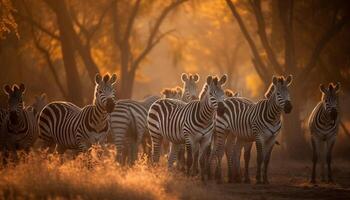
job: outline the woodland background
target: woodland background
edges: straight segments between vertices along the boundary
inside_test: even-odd
[[[321,96],[318,88],[319,84],[339,81],[343,85],[340,98],[342,121],[335,152],[339,158],[349,159],[350,121],[350,41],[350,2],[346,0],[234,0],[146,0],[65,0],[0,0],[0,85],[24,82],[27,88],[25,101],[28,105],[33,102],[34,96],[45,92],[50,100],[67,100],[81,106],[92,102],[94,85],[93,78],[96,73],[118,73],[117,98],[141,99],[147,95],[158,95],[162,88],[181,84],[180,77],[182,72],[197,73],[201,76],[200,87],[208,74],[228,74],[229,81],[226,87],[238,92],[243,96],[257,100],[262,98],[273,74],[280,75],[294,74],[294,79],[291,89],[292,102],[294,107],[292,114],[284,116],[284,129],[280,139],[281,147],[278,151],[281,159],[287,156],[295,159],[306,158],[310,156],[309,134],[306,128],[307,117]],[[6,106],[6,96],[0,91],[0,107]]]

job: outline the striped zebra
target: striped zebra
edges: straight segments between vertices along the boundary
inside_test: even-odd
[[[0,114],[1,122],[2,150],[7,151],[24,150],[28,151],[32,147],[34,143],[37,138],[38,131],[32,107],[25,107],[23,100],[23,98],[25,91],[25,85],[21,83],[18,87],[16,84],[12,86],[12,88],[8,85],[4,85],[4,91],[8,98],[8,106],[7,110],[3,109]]]
[[[320,90],[322,94],[321,100],[316,106],[313,110],[309,118],[309,127],[311,134],[311,141],[313,153],[313,165],[311,178],[311,182],[314,183],[316,182],[316,168],[317,162],[320,157],[321,160],[321,175],[322,181],[325,181],[325,161],[327,162],[328,172],[328,181],[331,182],[333,181],[331,168],[332,154],[332,150],[334,146],[339,125],[340,120],[339,111],[338,99],[338,95],[340,88],[340,83],[335,84],[331,83],[327,89],[322,83],[320,86]]]
[[[224,105],[222,103],[224,97],[224,93],[221,87],[226,81],[227,77],[225,74],[219,81],[217,77],[208,76],[206,83],[203,87],[200,100],[196,100],[188,103],[187,104],[181,101],[169,99],[162,99],[155,102],[151,107],[149,111],[147,120],[152,142],[152,159],[154,163],[158,163],[160,155],[160,148],[163,138],[167,139],[174,144],[181,144],[185,143],[186,147],[187,155],[186,161],[187,165],[187,174],[189,175],[193,170],[194,153],[199,151],[201,174],[202,179],[204,180],[207,166],[207,154],[210,147],[210,144],[212,133],[214,126],[214,120],[217,112],[219,113],[223,112]]]
[[[244,98],[238,97],[229,98],[225,100],[226,109],[224,114],[219,116],[216,121],[216,131],[217,139],[214,145],[214,155],[210,157],[216,161],[216,177],[220,182],[221,178],[221,159],[222,159],[224,143],[227,135],[232,134],[237,137],[237,140],[234,152],[238,152],[238,148],[240,150],[242,145],[248,145],[247,150],[250,154],[251,142],[255,141],[257,150],[257,170],[256,179],[258,183],[268,183],[267,171],[271,153],[277,136],[282,124],[281,119],[281,112],[290,113],[292,109],[288,88],[292,81],[292,76],[290,75],[286,78],[273,76],[271,85],[270,86],[265,94],[266,99],[262,99],[255,104]],[[229,159],[229,171],[238,174],[237,169],[233,171],[233,161],[237,167],[239,161],[236,154],[233,159]],[[263,164],[263,182],[261,180],[261,170]],[[249,182],[249,176],[246,172],[245,177],[246,181]],[[228,178],[232,180],[232,176]]]
[[[111,122],[112,128],[113,142],[116,146],[117,152],[117,161],[124,165],[129,154],[130,159],[129,163],[131,164],[137,159],[138,149],[139,144],[143,141],[147,140],[148,129],[147,124],[147,113],[152,103],[159,99],[159,97],[155,98],[152,98],[150,102],[145,107],[145,103],[127,99],[118,101],[111,115]],[[197,90],[196,84],[199,79],[199,75],[188,75],[184,73],[180,76],[183,82],[183,90],[177,89],[178,88],[163,90],[162,95],[166,97],[179,98],[181,92],[181,99],[190,99],[194,98],[194,94]],[[143,136],[146,134],[146,137]],[[125,148],[128,146],[129,148]]]
[[[128,158],[129,164],[133,164],[137,158],[138,152],[138,146],[145,140],[144,135],[147,131],[146,121],[147,115],[148,110],[152,103],[160,98],[157,96],[150,96],[142,101],[138,101],[127,99],[117,101],[113,111],[111,114],[111,124],[112,136],[113,144],[115,144],[117,152],[117,162],[123,165],[126,164]],[[144,145],[144,151],[146,150],[146,146]]]
[[[81,152],[87,151],[92,144],[105,141],[110,128],[109,115],[113,110],[115,103],[114,104],[115,93],[114,86],[117,78],[114,73],[111,77],[107,74],[102,78],[100,74],[96,74],[95,79],[95,87],[93,104],[81,108],[69,102],[53,102],[44,107],[39,116],[39,137],[45,148],[46,147],[53,147],[57,145],[58,150],[61,154],[67,149],[72,149]]]

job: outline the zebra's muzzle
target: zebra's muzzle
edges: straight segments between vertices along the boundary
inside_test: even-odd
[[[293,107],[290,101],[286,101],[284,107],[284,112],[287,114],[291,112]]]
[[[336,109],[334,108],[332,108],[330,112],[330,116],[331,120],[336,120],[338,113]]]
[[[220,102],[218,103],[217,114],[220,116],[222,116],[225,112],[226,109],[224,103]]]
[[[11,111],[9,117],[10,117],[10,121],[12,125],[13,123],[15,126],[18,122],[18,116],[16,112],[17,111]]]
[[[114,110],[115,104],[112,98],[108,98],[106,102],[106,110],[109,114],[110,113]]]

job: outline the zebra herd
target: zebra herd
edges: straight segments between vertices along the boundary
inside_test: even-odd
[[[141,101],[128,99],[116,100],[115,86],[117,79],[116,75],[95,75],[95,89],[92,104],[81,108],[69,102],[59,101],[52,102],[47,104],[45,95],[37,96],[33,105],[25,107],[23,100],[25,92],[24,84],[10,86],[6,84],[3,89],[8,98],[8,107],[0,109],[0,146],[3,157],[17,150],[23,150],[28,151],[32,148],[47,148],[62,153],[69,148],[78,152],[85,152],[94,144],[105,144],[109,142],[113,143],[117,149],[116,161],[122,165],[131,164],[137,159],[139,146],[142,146],[143,152],[147,154],[155,165],[159,162],[161,154],[168,154],[168,170],[173,170],[175,164],[185,170],[187,175],[196,175],[199,170],[202,181],[215,178],[218,182],[222,182],[222,158],[225,152],[227,158],[229,182],[241,182],[240,160],[242,148],[244,151],[245,168],[244,173],[244,182],[250,183],[249,167],[250,155],[253,143],[255,142],[257,153],[257,166],[256,179],[257,183],[268,184],[268,168],[272,150],[283,123],[282,113],[289,114],[292,110],[292,106],[289,88],[292,82],[292,76],[280,77],[273,76],[272,81],[263,99],[254,102],[228,89],[223,89],[228,77],[224,75],[220,77],[214,76],[208,76],[199,95],[197,95],[199,75],[185,74],[181,76],[183,87],[167,88],[161,92],[162,96],[150,96]],[[320,159],[322,180],[325,181],[325,160],[328,168],[328,181],[333,181],[331,168],[332,150],[334,145],[339,124],[339,116],[338,93],[340,89],[340,83],[331,83],[327,86],[319,85],[322,96],[321,101],[316,105],[309,118],[309,127],[311,134],[311,144],[313,151],[313,164],[311,182],[316,183],[316,164]]]

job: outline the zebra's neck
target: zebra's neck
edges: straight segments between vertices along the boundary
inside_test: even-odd
[[[104,108],[103,108],[101,104],[96,101],[93,107],[93,115],[91,116],[93,124],[97,125],[100,124],[104,124],[106,121],[108,115]],[[90,120],[91,122],[91,119]]]
[[[183,89],[183,91],[184,91],[182,95],[181,100],[187,103],[190,102],[191,98],[188,90]]]
[[[267,121],[271,123],[271,124],[275,124],[280,121],[280,117],[281,115],[282,109],[277,103],[276,98],[274,93],[273,93],[268,100],[266,112],[266,115]]]
[[[27,128],[27,121],[25,115],[25,110],[21,110],[18,117],[18,123],[16,124],[12,124],[10,120],[8,121],[9,123],[8,125],[8,129],[12,132],[16,133],[21,132]]]
[[[203,97],[200,101],[199,107],[200,105],[199,119],[200,117],[201,121],[208,122],[212,121],[212,120],[215,110],[210,104],[210,99],[209,94],[205,94],[204,99]]]
[[[321,102],[320,108],[319,111],[320,112],[319,115],[319,119],[321,123],[322,124],[327,125],[332,123],[332,120],[330,118]]]

